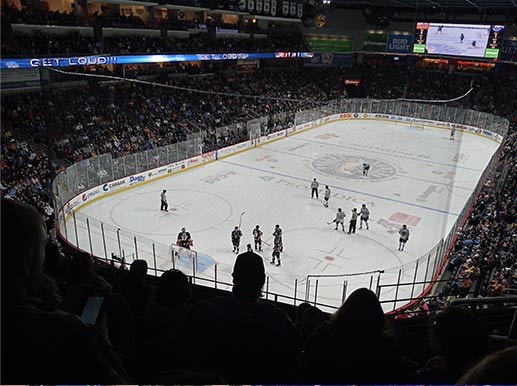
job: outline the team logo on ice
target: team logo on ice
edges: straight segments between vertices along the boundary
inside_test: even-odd
[[[317,170],[325,174],[340,178],[351,179],[364,179],[362,168],[363,162],[369,163],[371,166],[367,178],[371,180],[375,180],[387,178],[394,176],[396,173],[396,168],[384,161],[372,159],[362,158],[340,154],[329,154],[312,161],[312,167]]]

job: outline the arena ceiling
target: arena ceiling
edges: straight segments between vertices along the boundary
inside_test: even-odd
[[[477,11],[481,12],[487,10],[502,10],[513,11],[517,10],[517,0],[336,0],[336,6],[344,8],[351,7],[363,8],[374,7],[389,7],[411,9],[441,9],[448,10],[452,9],[459,10]]]

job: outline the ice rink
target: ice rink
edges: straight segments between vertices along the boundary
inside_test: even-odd
[[[119,227],[124,236],[119,247],[113,234],[108,236],[107,254],[123,249],[129,257],[134,249],[134,234],[139,245],[147,243],[147,252],[139,254],[153,266],[152,243],[156,243],[157,267],[164,269],[171,268],[171,260],[166,247],[175,241],[177,235],[183,225],[192,234],[195,249],[199,254],[199,277],[214,277],[217,265],[217,279],[231,284],[231,271],[236,256],[232,251],[230,234],[243,211],[241,253],[253,241],[252,230],[258,224],[264,233],[263,240],[272,244],[275,224],[279,224],[283,230],[284,249],[281,267],[270,265],[272,247],[264,245],[263,255],[268,277],[268,291],[294,296],[296,279],[298,298],[306,291],[306,279],[309,274],[347,274],[386,269],[380,280],[394,282],[400,267],[403,273],[402,281],[412,281],[412,273],[406,268],[436,245],[454,223],[499,144],[481,136],[458,132],[454,141],[449,140],[449,131],[435,128],[411,128],[408,124],[365,120],[355,120],[330,123],[259,147],[100,199],[82,208],[78,215],[80,244],[86,251],[88,243],[84,215],[89,216],[94,253],[104,257],[99,222],[112,229]],[[342,284],[346,279],[348,294],[357,287],[370,285],[371,274],[334,279],[319,278],[318,302],[338,306],[342,297]],[[347,227],[352,207],[359,209],[364,202],[371,211],[370,230],[358,230],[356,234],[347,234],[327,224],[334,219],[337,208],[342,208],[347,216],[344,223]],[[398,251],[398,229],[404,223],[410,227],[411,235],[405,251]],[[320,199],[310,199],[310,183],[316,177],[320,184]],[[160,193],[164,189],[168,190],[169,212],[160,212]],[[323,207],[323,186],[328,184],[332,192],[329,209]],[[362,161],[371,163],[369,177],[362,176]],[[75,237],[69,227],[69,238]]]

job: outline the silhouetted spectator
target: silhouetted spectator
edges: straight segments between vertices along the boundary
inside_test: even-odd
[[[135,316],[139,317],[143,317],[145,309],[154,292],[154,288],[149,284],[145,282],[148,268],[146,260],[136,260],[131,264],[130,271],[123,274],[119,279],[114,288],[114,292],[122,294],[131,308]]]
[[[317,327],[326,320],[326,315],[319,308],[309,305],[304,311],[301,316],[301,320],[297,324],[297,329],[301,336],[304,342]]]
[[[487,351],[488,341],[488,335],[481,321],[477,318],[468,310],[454,307],[447,309],[430,320],[429,338],[433,349],[438,355],[429,360],[416,380],[425,383],[453,383],[474,363],[485,355]]]
[[[252,379],[258,382],[277,382],[282,380],[292,380],[296,353],[298,342],[298,336],[292,322],[285,313],[271,304],[260,300],[262,288],[265,281],[265,271],[262,257],[252,252],[247,252],[237,256],[233,271],[233,296],[217,297],[213,301],[223,311],[224,325],[222,338],[225,343],[225,360],[222,366],[222,376],[229,381],[237,383]],[[264,359],[270,362],[264,367]]]
[[[89,296],[102,296],[106,297],[110,295],[112,288],[110,284],[101,276],[95,272],[93,261],[90,255],[85,252],[78,252],[73,257],[69,269],[69,273],[67,283],[67,288],[65,292],[64,301],[62,309],[66,311],[80,315],[86,300]]]
[[[179,346],[182,347],[181,353],[178,357],[177,367],[185,370],[194,371],[213,372],[218,373],[221,368],[221,363],[225,362],[226,358],[220,354],[220,350],[226,343],[223,339],[221,334],[223,330],[223,315],[220,309],[214,304],[205,300],[201,300],[189,306],[186,314],[179,341]],[[203,347],[202,351],[198,347]]]
[[[484,358],[468,370],[463,375],[456,383],[459,384],[515,384],[516,380],[517,346],[513,346],[493,353]]]
[[[145,312],[145,320],[144,343],[145,350],[148,354],[145,359],[146,367],[153,373],[162,370],[171,369],[171,365],[177,362],[176,357],[183,355],[181,350],[170,350],[177,345],[184,322],[188,304],[191,297],[191,286],[186,275],[178,270],[170,270],[163,273],[160,278],[154,295],[148,303]]]
[[[401,356],[397,348],[396,340],[386,332],[388,324],[375,293],[365,288],[361,288],[353,292],[331,318],[329,322],[324,322],[308,337],[305,349],[301,356],[307,378],[309,382],[341,383],[345,381],[349,383],[398,383],[403,372]]]
[[[37,384],[116,383],[125,383],[129,381],[120,376],[108,363],[112,363],[110,359],[116,359],[107,340],[98,340],[102,335],[93,334],[93,330],[74,315],[60,311],[42,311],[37,308],[37,303],[29,295],[37,289],[43,268],[45,246],[47,239],[45,223],[35,209],[15,201],[2,198],[1,225],[2,295],[2,331],[1,382],[5,384]],[[109,356],[104,355],[106,350],[111,351]],[[102,343],[102,350],[97,341]]]

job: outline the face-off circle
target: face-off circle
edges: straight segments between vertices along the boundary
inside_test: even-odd
[[[343,154],[330,154],[318,158],[312,161],[311,166],[319,172],[338,178],[347,179],[360,179],[364,178],[363,173],[363,163],[370,163],[370,169],[368,173],[368,179],[373,180],[378,180],[391,177],[396,174],[396,168],[384,161],[367,158],[360,158],[353,156],[347,156]]]

